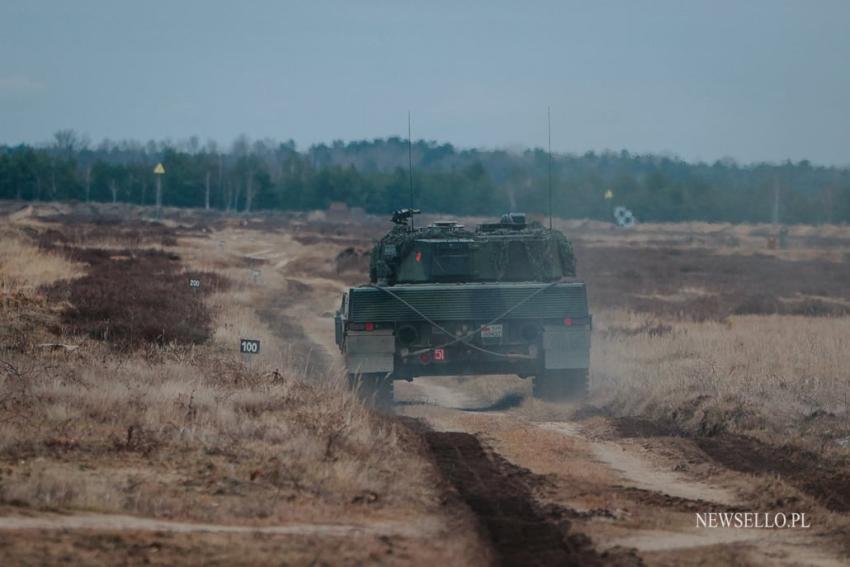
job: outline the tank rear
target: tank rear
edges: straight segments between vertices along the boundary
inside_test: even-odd
[[[398,223],[373,249],[370,267],[370,284],[347,290],[336,317],[336,338],[352,377],[366,376],[368,380],[391,384],[396,379],[412,380],[416,376],[514,374],[524,378],[535,377],[535,394],[548,398],[579,395],[586,387],[592,321],[584,284],[575,280],[575,261],[571,243],[558,231],[547,229],[536,223],[526,224],[524,215],[507,214],[496,223],[482,225],[472,230],[453,222],[440,222],[414,229],[411,222]]]

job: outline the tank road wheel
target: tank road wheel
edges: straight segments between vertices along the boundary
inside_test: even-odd
[[[364,374],[349,374],[348,379],[349,387],[356,392],[358,396],[366,406],[383,411],[388,411],[392,409],[394,402],[393,379],[386,377],[384,373],[366,373]]]
[[[588,387],[588,369],[565,369],[563,370],[550,370],[541,375],[535,376],[533,384],[533,394],[535,398],[547,401],[581,400],[587,395]]]

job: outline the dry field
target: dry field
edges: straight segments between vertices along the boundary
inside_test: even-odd
[[[463,513],[449,519],[436,470],[425,456],[421,441],[400,424],[367,410],[335,379],[334,368],[312,368],[282,327],[269,326],[261,315],[272,304],[265,283],[256,277],[256,264],[241,251],[255,238],[219,223],[219,232],[232,239],[226,248],[191,226],[167,227],[138,221],[129,235],[126,226],[94,217],[64,219],[30,210],[3,221],[0,265],[0,510],[17,521],[35,517],[69,528],[88,522],[96,529],[84,530],[79,541],[52,530],[0,534],[0,556],[26,563],[65,561],[111,564],[127,552],[135,563],[300,563],[357,562],[423,547],[425,539],[441,535],[449,542],[444,550],[416,550],[419,557],[475,552],[476,544],[443,532],[464,522]],[[262,353],[249,361],[238,354],[238,339],[247,337],[261,340]],[[189,278],[201,279],[200,291],[189,289]],[[116,535],[109,528],[123,521],[129,524]],[[226,531],[250,526],[241,537]],[[140,519],[167,521],[164,525],[147,524]],[[270,540],[255,547],[256,536]]]
[[[303,564],[538,564],[673,565],[684,564],[843,564],[850,556],[850,266],[850,227],[789,227],[786,247],[767,246],[773,227],[699,224],[642,225],[628,233],[589,221],[558,221],[576,247],[580,278],[588,283],[594,324],[590,398],[581,405],[553,405],[531,400],[529,382],[510,376],[425,379],[397,386],[397,416],[376,415],[363,407],[343,388],[330,319],[344,287],[365,280],[369,246],[388,224],[375,218],[329,218],[323,213],[228,218],[196,211],[169,210],[161,223],[148,222],[149,211],[133,207],[0,204],[0,556],[16,563]],[[802,511],[816,519],[810,531],[694,530],[695,511]],[[249,358],[237,352],[239,338],[260,339],[261,353]],[[189,278],[201,280],[200,290],[188,288]]]
[[[767,244],[772,228],[723,225],[647,225],[623,236],[619,245],[612,245],[613,231],[565,222],[564,230],[576,240],[580,273],[587,282],[595,317],[593,360],[593,402],[609,415],[639,417],[677,427],[687,433],[716,435],[722,432],[745,434],[775,445],[791,444],[845,460],[850,456],[850,295],[850,227],[790,227],[786,249],[772,249]]]

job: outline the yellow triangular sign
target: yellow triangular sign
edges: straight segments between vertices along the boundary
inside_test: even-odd
[[[604,197],[607,200],[609,200],[613,198],[613,192],[610,190],[609,190],[605,192]]]
[[[156,174],[160,175],[165,174],[165,169],[162,163],[157,163],[153,171]]]

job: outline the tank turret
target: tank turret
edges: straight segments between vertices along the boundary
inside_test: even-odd
[[[370,266],[370,281],[379,285],[391,285],[407,283],[492,282],[528,281],[551,282],[575,275],[575,259],[572,246],[560,231],[548,229],[536,222],[528,223],[524,213],[505,213],[497,223],[483,224],[472,230],[454,221],[442,220],[423,227],[413,228],[412,217],[419,212],[408,208],[395,212],[392,219],[396,226],[374,246]]]

